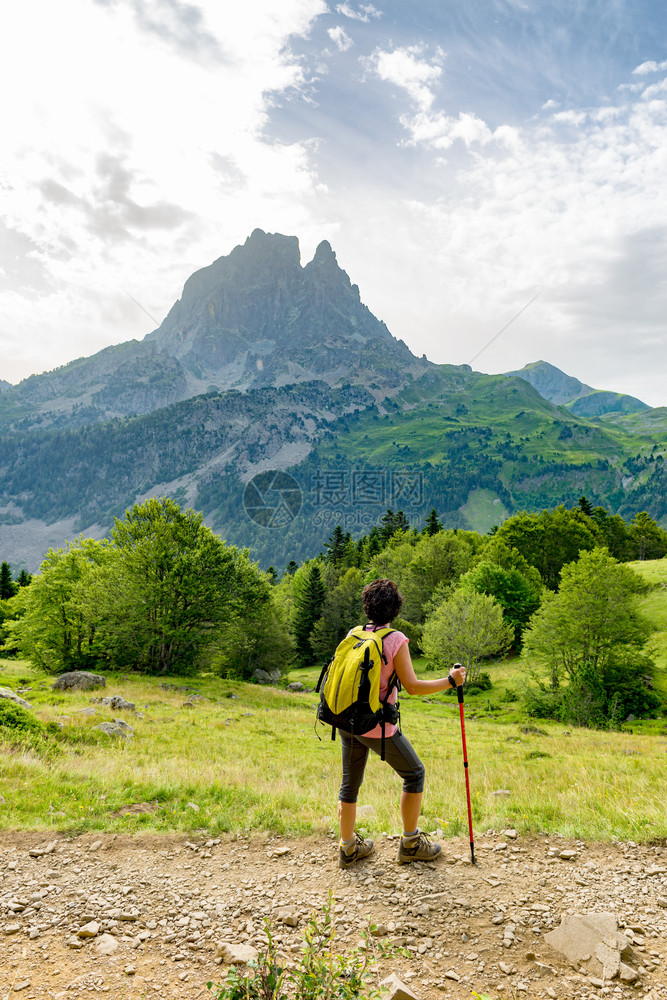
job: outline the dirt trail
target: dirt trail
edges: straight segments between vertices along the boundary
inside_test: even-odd
[[[474,991],[496,997],[585,998],[594,996],[667,998],[667,850],[662,847],[572,843],[556,837],[529,840],[501,834],[484,836],[475,847],[479,864],[472,868],[466,841],[447,840],[437,864],[396,865],[397,841],[381,837],[371,858],[344,872],[337,868],[337,845],[333,839],[191,840],[181,836],[141,836],[87,835],[75,838],[20,832],[0,832],[0,998],[94,998],[106,993],[115,998],[207,998],[206,980],[220,981],[226,971],[216,954],[217,941],[261,945],[264,916],[272,920],[281,953],[291,962],[298,955],[307,916],[325,904],[332,890],[340,944],[355,946],[368,916],[377,927],[382,940],[408,950],[380,960],[381,978],[395,972],[419,999],[470,1000]],[[621,926],[628,926],[643,965],[637,983],[595,983],[544,942],[544,936],[568,913],[616,912]],[[78,936],[84,926],[93,937]],[[102,942],[112,954],[99,954]]]

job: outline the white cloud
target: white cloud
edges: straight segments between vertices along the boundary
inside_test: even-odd
[[[389,51],[379,50],[371,57],[370,63],[381,80],[388,82],[406,91],[411,100],[423,111],[430,108],[435,98],[431,87],[441,79],[442,69],[440,65],[429,62],[422,58],[423,48],[416,46],[410,46]]]
[[[337,3],[336,10],[338,13],[351,19],[367,23],[372,19],[379,19],[383,13],[371,4],[363,4],[356,10],[347,3]]]
[[[351,38],[340,25],[335,27],[328,29],[328,34],[330,38],[334,43],[340,52],[344,52],[350,49],[354,44]]]
[[[651,100],[655,97],[667,93],[667,78],[652,85],[645,88],[642,93],[643,99],[647,101]]]
[[[554,121],[571,125],[578,126],[582,125],[587,120],[587,111],[582,111],[569,110],[567,111],[557,112],[553,117]]]
[[[467,148],[476,143],[484,145],[494,138],[494,134],[483,121],[474,115],[462,113],[455,119],[443,113],[431,114],[419,112],[414,115],[401,115],[400,122],[410,134],[410,139],[405,141],[404,145],[422,145],[439,150],[449,149],[458,140],[462,141]],[[508,133],[504,132],[497,135],[498,139]]]
[[[11,36],[5,35],[0,85],[11,98],[0,105],[0,128],[6,140],[0,167],[0,357],[0,378],[17,378],[128,338],[143,336],[153,325],[128,294],[161,319],[193,270],[228,252],[254,228],[299,235],[304,259],[327,237],[370,308],[416,351],[443,362],[466,363],[543,286],[544,293],[475,364],[499,372],[542,356],[596,386],[619,388],[664,405],[667,226],[664,180],[667,170],[667,63],[643,63],[615,97],[586,106],[552,100],[523,125],[508,100],[513,117],[492,126],[473,104],[454,105],[444,53],[426,45],[397,46],[375,33],[364,65],[378,125],[391,117],[403,134],[392,150],[384,144],[390,128],[378,129],[377,149],[363,146],[364,170],[359,170],[357,132],[365,128],[363,92],[358,105],[345,106],[334,72],[346,60],[330,60],[329,83],[339,105],[316,120],[297,112],[291,120],[310,140],[280,142],[271,137],[289,115],[289,103],[310,100],[308,61],[322,57],[306,40],[297,56],[295,36],[307,37],[316,17],[328,10],[324,0],[252,0],[236,6],[211,0],[26,0],[13,6]],[[358,45],[385,22],[372,4],[339,3],[340,23],[374,22],[353,36]],[[349,44],[347,31],[329,28],[330,50]],[[271,115],[278,104],[287,108],[279,124]]]
[[[654,61],[646,61],[638,66],[633,70],[633,74],[638,75],[645,75],[653,73],[660,72],[667,70],[667,61],[663,61],[659,63]]]
[[[327,10],[324,0],[256,0],[234,7],[208,0],[195,6],[178,0],[103,0],[62,0],[57,5],[25,0],[12,9],[11,38],[5,35],[0,72],[0,89],[13,97],[0,105],[0,130],[13,141],[6,144],[0,166],[0,210],[19,256],[9,261],[14,277],[0,261],[0,341],[12,364],[11,377],[48,368],[108,343],[149,332],[150,322],[124,295],[125,288],[160,318],[171,305],[189,271],[218,257],[221,248],[242,240],[255,225],[292,232],[303,224],[321,190],[312,166],[313,145],[305,142],[288,144],[268,140],[264,134],[275,94],[304,89],[302,65],[290,49],[290,39],[307,33],[315,18]],[[68,330],[66,343],[57,330]]]
[[[485,123],[449,118],[439,134],[437,116],[430,110],[404,121],[408,140],[420,139],[419,148],[402,152],[406,172],[417,156],[420,189],[407,183],[402,198],[397,190],[364,191],[339,220],[340,232],[334,243],[341,260],[360,285],[365,301],[412,350],[443,363],[466,363],[543,287],[542,295],[474,364],[480,370],[500,373],[543,357],[591,385],[631,393],[656,406],[667,404],[664,385],[667,243],[667,203],[664,197],[664,179],[667,174],[667,97],[644,100],[641,94],[615,104],[576,110],[564,122],[548,111],[526,125],[495,129],[489,142]],[[459,140],[473,144],[446,165],[436,153],[452,137],[455,121]],[[418,135],[417,124],[431,130]]]
[[[401,144],[408,146],[422,146],[436,150],[448,150],[456,141],[460,141],[468,148],[476,144],[484,145],[495,139],[501,143],[512,142],[512,130],[505,125],[493,132],[482,119],[472,113],[460,112],[457,117],[433,109],[436,86],[441,82],[445,55],[439,48],[432,62],[423,57],[424,51],[420,46],[407,47],[376,51],[368,62],[380,79],[405,91],[415,109],[398,117],[409,137]]]

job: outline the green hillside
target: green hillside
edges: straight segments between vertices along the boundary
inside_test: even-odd
[[[667,519],[667,480],[663,455],[667,447],[667,411],[650,411],[602,421],[578,418],[565,408],[552,405],[519,377],[480,375],[465,367],[436,366],[418,378],[408,377],[404,390],[377,403],[361,385],[332,389],[320,382],[242,392],[209,393],[144,415],[81,427],[33,429],[0,436],[0,523],[12,524],[23,518],[40,518],[47,522],[74,515],[78,531],[93,525],[109,526],[130,504],[147,495],[166,495],[204,512],[207,522],[231,543],[248,547],[261,564],[282,566],[317,553],[337,522],[356,537],[376,523],[388,507],[404,510],[413,526],[421,527],[428,511],[434,506],[446,526],[488,531],[512,512],[575,504],[583,493],[592,503],[629,518],[642,509],[663,524]],[[301,494],[301,511],[275,530],[254,523],[243,508],[244,487],[256,472],[274,468],[288,470]]]
[[[642,576],[652,587],[651,592],[640,600],[640,608],[653,624],[656,630],[651,639],[652,654],[660,672],[657,676],[657,686],[663,698],[667,703],[667,558],[662,559],[628,563],[628,565]]]

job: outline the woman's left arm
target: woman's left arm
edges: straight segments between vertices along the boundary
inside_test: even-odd
[[[464,667],[451,668],[450,675],[455,681],[454,685],[449,681],[449,676],[431,680],[424,680],[417,677],[414,670],[407,642],[404,642],[393,658],[394,668],[403,688],[409,695],[424,695],[450,689],[454,686],[461,686],[465,681],[466,671]]]

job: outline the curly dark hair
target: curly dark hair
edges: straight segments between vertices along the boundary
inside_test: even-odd
[[[377,625],[384,624],[390,622],[399,614],[404,600],[395,583],[387,579],[378,579],[365,586],[362,592],[362,603],[364,610],[370,621]]]

